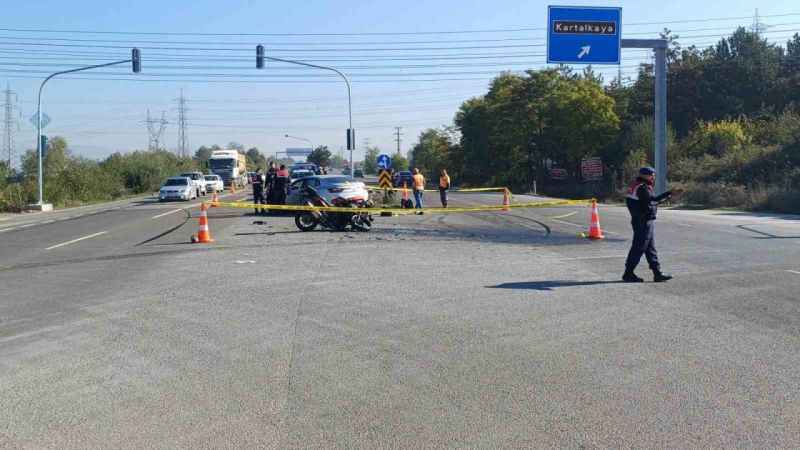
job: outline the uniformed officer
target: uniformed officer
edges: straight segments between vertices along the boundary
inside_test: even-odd
[[[626,262],[626,266],[622,281],[629,282],[643,282],[644,280],[635,275],[634,271],[642,256],[644,254],[653,273],[655,282],[664,282],[670,280],[672,276],[662,273],[655,246],[654,229],[654,223],[657,213],[657,205],[670,198],[673,192],[668,191],[656,196],[653,190],[655,171],[652,167],[642,167],[636,180],[630,185],[626,201],[627,207],[631,215],[631,222],[633,230],[633,241]]]
[[[265,198],[264,185],[265,179],[261,172],[261,168],[258,168],[252,181],[253,195],[253,203],[258,205],[259,204],[265,204]],[[255,207],[255,215],[263,214],[267,211],[263,208]]]

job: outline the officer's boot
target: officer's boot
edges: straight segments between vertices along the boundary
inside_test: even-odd
[[[623,281],[629,283],[640,283],[645,281],[641,278],[635,275],[635,273],[631,270],[627,270],[627,268],[622,278]]]
[[[673,278],[671,275],[663,273],[659,270],[653,272],[654,274],[654,282],[658,283],[663,282],[669,281]]]

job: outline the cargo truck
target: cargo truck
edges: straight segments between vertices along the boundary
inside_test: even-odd
[[[243,154],[236,150],[216,150],[211,153],[209,160],[209,169],[211,173],[221,177],[225,186],[235,185],[238,189],[244,187],[247,183],[246,155]]]

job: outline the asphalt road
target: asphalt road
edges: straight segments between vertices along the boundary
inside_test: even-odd
[[[626,210],[602,206],[600,219],[608,239],[592,243],[575,235],[587,229],[588,211],[583,207],[514,210],[507,212],[380,218],[371,233],[298,232],[290,217],[253,217],[247,210],[216,208],[209,213],[214,245],[187,244],[197,227],[197,209],[185,204],[160,204],[144,199],[105,207],[0,221],[0,448],[796,448],[800,446],[800,295],[800,219],[782,216],[662,210],[656,230],[663,267],[677,277],[671,283],[618,284],[630,236]],[[451,195],[453,204],[498,204],[494,194]]]

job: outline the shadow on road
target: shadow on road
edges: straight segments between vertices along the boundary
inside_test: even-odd
[[[566,287],[591,286],[609,284],[619,284],[623,281],[576,281],[554,280],[550,280],[548,281],[541,281],[519,282],[504,283],[496,286],[487,286],[488,288],[497,289],[533,290],[547,291],[551,291],[555,288]]]

